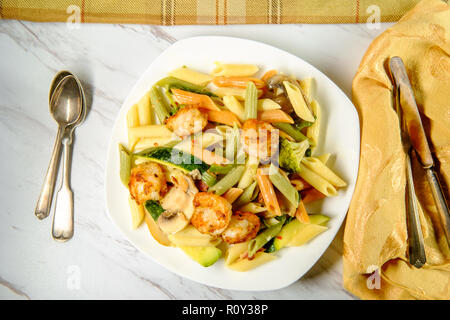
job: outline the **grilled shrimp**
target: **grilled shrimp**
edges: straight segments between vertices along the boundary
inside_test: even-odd
[[[185,107],[177,111],[178,112],[173,115],[166,120],[166,124],[169,129],[179,136],[186,136],[202,131],[208,122],[206,114],[202,114],[198,108],[194,107]]]
[[[139,204],[141,204],[148,200],[160,200],[166,193],[168,189],[165,175],[161,166],[153,162],[147,162],[138,165],[131,170],[129,185],[129,190],[132,197]]]
[[[260,226],[260,220],[258,216],[252,213],[246,212],[236,212],[231,218],[231,220],[227,228],[222,234],[223,240],[229,244],[233,244],[247,241],[253,239],[257,234],[259,230]]]
[[[277,151],[279,140],[278,130],[276,130],[273,126],[266,122],[254,119],[250,119],[245,121],[242,127],[241,142],[243,144],[245,152],[250,155],[256,157],[261,160],[265,161],[273,156],[273,154]]]
[[[191,221],[192,225],[199,231],[202,233],[218,236],[226,229],[230,221],[232,213],[232,205],[224,198],[215,194],[207,192],[200,192],[195,194],[193,202],[194,206],[194,212]]]

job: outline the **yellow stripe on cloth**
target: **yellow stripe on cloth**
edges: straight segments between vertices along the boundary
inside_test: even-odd
[[[374,18],[378,22],[391,21],[397,21],[405,12],[413,7],[420,0],[316,0],[312,1],[298,0],[151,0],[136,0],[132,1],[114,0],[0,0],[0,19],[15,19],[37,21],[56,21],[65,22],[69,21],[111,23],[135,23],[165,25],[180,25],[203,24],[217,25],[232,24],[269,24],[292,23],[364,23]]]

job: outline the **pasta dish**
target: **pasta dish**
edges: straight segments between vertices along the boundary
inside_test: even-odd
[[[314,79],[297,79],[274,70],[262,72],[258,66],[247,64],[218,63],[209,75],[184,66],[169,72],[167,77],[152,85],[147,93],[128,110],[126,117],[128,143],[119,145],[120,161],[120,179],[128,189],[132,228],[138,228],[144,220],[153,238],[162,245],[179,248],[202,266],[208,267],[224,256],[226,266],[235,271],[246,271],[277,258],[276,252],[283,248],[303,245],[326,230],[329,218],[322,214],[307,212],[305,205],[323,198],[336,196],[340,188],[347,185],[327,164],[330,154],[317,154],[322,116],[319,104],[313,97]]]

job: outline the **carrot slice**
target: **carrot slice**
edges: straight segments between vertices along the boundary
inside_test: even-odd
[[[262,196],[266,207],[269,211],[277,216],[281,216],[281,212],[279,204],[276,195],[275,191],[271,182],[268,175],[263,173],[263,169],[259,168],[257,171],[256,179]]]
[[[230,87],[245,88],[247,87],[247,83],[250,81],[254,82],[255,86],[259,89],[263,88],[265,85],[264,81],[261,80],[256,78],[250,77],[232,77],[218,76],[218,77],[213,78],[212,83],[219,87]]]
[[[306,210],[306,209],[302,200],[300,200],[299,205],[295,214],[296,217],[301,223],[308,224],[310,223],[310,219]]]
[[[217,107],[210,97],[206,95],[200,94],[173,88],[171,91],[176,101],[181,104],[191,105],[195,105],[202,108],[219,111],[221,108]]]
[[[207,114],[208,118],[208,122],[209,121],[225,124],[230,126],[234,126],[235,122],[240,128],[241,124],[238,118],[233,112],[225,110],[220,110],[220,111],[205,109],[200,109],[203,113]]]
[[[258,119],[264,121],[271,123],[275,122],[294,123],[294,120],[288,114],[281,110],[267,110],[259,112],[258,113]]]

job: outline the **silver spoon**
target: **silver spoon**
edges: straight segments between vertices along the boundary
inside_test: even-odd
[[[52,228],[52,235],[55,240],[66,241],[73,237],[74,223],[73,193],[70,187],[70,164],[73,135],[74,130],[84,119],[86,112],[84,93],[81,85],[77,78],[71,74],[62,79],[55,89],[55,93],[50,100],[59,99],[60,96],[65,95],[67,106],[70,110],[70,115],[75,121],[71,121],[64,131],[62,139],[62,144],[64,149],[63,174],[61,182],[61,186],[57,193]]]
[[[49,214],[56,180],[57,166],[60,154],[61,144],[62,139],[65,129],[71,124],[67,122],[67,114],[61,114],[68,111],[67,108],[56,107],[55,103],[59,103],[57,100],[52,100],[55,90],[64,78],[72,74],[67,71],[61,71],[54,77],[49,94],[49,105],[50,113],[57,122],[58,124],[58,130],[52,154],[41,191],[35,210],[35,215],[40,219],[46,218]],[[57,108],[59,112],[56,112]]]

